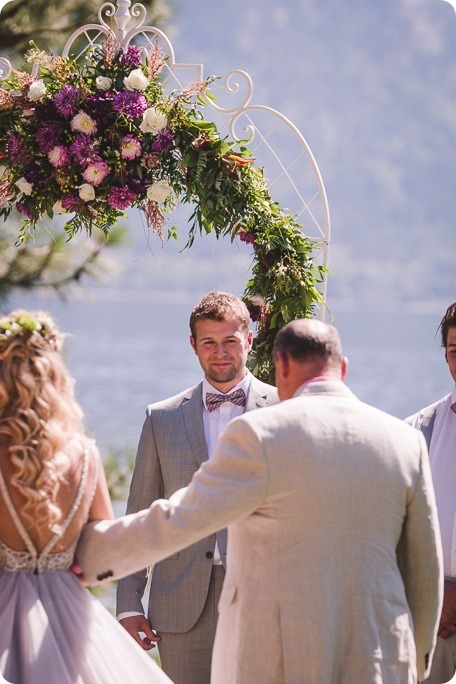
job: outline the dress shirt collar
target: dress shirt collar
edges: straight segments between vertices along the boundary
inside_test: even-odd
[[[234,387],[229,390],[226,394],[229,394],[234,391],[238,389],[243,389],[245,393],[246,397],[248,397],[248,393],[250,386],[252,375],[248,370],[243,380]],[[206,410],[206,393],[224,394],[219,390],[212,385],[210,383],[205,377],[203,377],[202,392],[203,400],[203,404]]]
[[[312,378],[300,385],[294,393],[293,397],[300,395],[305,388],[311,384],[318,382],[339,382],[343,384],[343,381],[335,376],[317,376]]]

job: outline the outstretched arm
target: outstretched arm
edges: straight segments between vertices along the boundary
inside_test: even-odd
[[[155,563],[251,513],[259,507],[265,498],[267,481],[267,466],[260,440],[250,425],[247,414],[232,421],[225,432],[214,455],[196,473],[189,486],[178,491],[168,500],[156,500],[150,508],[121,518],[114,522],[102,521],[86,528],[78,549],[77,557],[90,582],[97,583],[122,577],[148,565]]]

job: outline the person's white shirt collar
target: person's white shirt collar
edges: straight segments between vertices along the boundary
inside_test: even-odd
[[[456,402],[456,383],[452,391],[451,395],[450,406],[454,403]]]
[[[250,386],[252,375],[248,370],[245,376],[235,387],[231,388],[228,392],[224,393],[216,388],[203,376],[202,394],[203,392],[203,404],[206,409],[206,393],[221,394],[229,394],[234,391],[239,389],[243,389],[247,398]]]

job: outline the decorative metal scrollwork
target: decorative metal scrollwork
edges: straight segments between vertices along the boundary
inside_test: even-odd
[[[208,100],[206,107],[212,110],[220,134],[229,136],[233,141],[245,144],[251,151],[257,165],[262,167],[273,195],[288,210],[297,216],[304,232],[315,244],[315,262],[327,267],[330,236],[330,220],[328,203],[324,185],[319,169],[308,143],[295,125],[279,111],[266,106],[252,104],[253,84],[251,77],[245,71],[233,70],[215,82],[216,101]],[[197,80],[203,80],[203,65],[176,62],[173,46],[167,36],[159,29],[146,24],[147,14],[145,7],[139,3],[131,4],[131,0],[117,0],[117,5],[109,2],[103,4],[98,13],[99,23],[88,24],[76,30],[67,41],[62,54],[82,61],[86,53],[102,43],[108,35],[114,36],[124,49],[133,44],[140,48],[145,54],[158,43],[166,58],[163,80],[165,91],[180,90]],[[11,66],[7,59],[0,57],[0,80],[7,78],[11,70]],[[322,284],[322,295],[326,296],[326,279]],[[320,316],[324,318],[324,307],[320,307]]]

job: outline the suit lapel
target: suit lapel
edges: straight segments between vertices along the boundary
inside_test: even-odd
[[[249,390],[245,408],[245,412],[266,406],[271,403],[267,395],[267,388],[264,384],[260,382],[254,377],[252,377]]]
[[[199,383],[184,401],[182,405],[182,409],[187,436],[188,441],[199,467],[208,458],[207,446],[204,432],[203,417],[202,388],[202,383]]]

